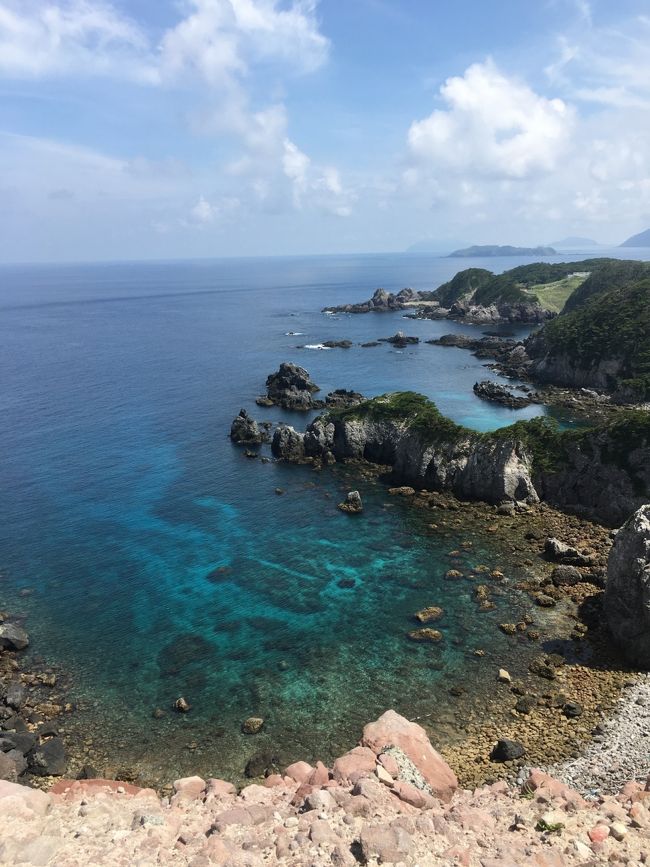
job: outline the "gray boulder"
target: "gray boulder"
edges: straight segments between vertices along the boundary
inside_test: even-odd
[[[650,668],[650,504],[642,507],[629,519],[616,536],[609,558],[604,604],[604,611],[607,624],[614,638],[631,662],[644,668]]]
[[[41,776],[60,776],[64,774],[66,769],[66,756],[63,741],[58,737],[53,737],[43,742],[28,755],[29,769],[33,774]]]
[[[233,442],[246,445],[259,444],[269,441],[269,436],[267,432],[262,430],[254,419],[249,415],[245,409],[241,409],[238,416],[234,419],[231,426],[230,437]]]
[[[26,689],[23,684],[16,682],[12,682],[7,687],[5,697],[5,704],[15,710],[19,710],[24,702],[26,694]]]
[[[29,645],[29,638],[27,632],[23,629],[15,624],[9,623],[2,623],[0,626],[0,647],[4,647],[13,650],[21,650],[25,648]]]

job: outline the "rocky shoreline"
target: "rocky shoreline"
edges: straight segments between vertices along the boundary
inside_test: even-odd
[[[193,776],[174,781],[172,797],[160,797],[152,790],[100,779],[77,782],[62,780],[47,794],[0,780],[0,808],[5,819],[0,832],[0,858],[3,864],[66,865],[110,865],[174,863],[199,867],[215,864],[252,867],[266,863],[324,867],[328,865],[383,864],[426,865],[461,864],[470,867],[530,864],[540,867],[558,867],[613,862],[631,865],[646,863],[650,855],[650,783],[629,782],[619,791],[587,802],[578,791],[537,769],[522,774],[519,783],[499,782],[469,790],[459,787],[455,774],[433,747],[424,729],[391,710],[364,728],[359,744],[328,765],[299,761],[238,792],[228,781]]]

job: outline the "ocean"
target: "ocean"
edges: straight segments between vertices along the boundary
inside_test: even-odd
[[[80,265],[0,267],[0,354],[3,376],[0,421],[3,449],[0,509],[0,606],[25,618],[35,655],[66,672],[76,712],[61,723],[64,735],[86,737],[89,756],[105,770],[128,767],[150,781],[194,772],[237,778],[252,753],[266,748],[284,760],[334,756],[353,745],[363,724],[391,706],[410,716],[433,715],[441,737],[454,738],[460,712],[449,696],[450,683],[462,683],[479,705],[487,683],[475,648],[487,648],[489,660],[513,655],[497,624],[520,614],[527,603],[513,590],[500,591],[495,612],[479,612],[470,585],[444,581],[449,567],[503,564],[505,554],[472,524],[429,528],[430,517],[391,497],[379,482],[358,478],[345,468],[322,471],[248,459],[228,439],[231,420],[243,406],[257,419],[303,426],[312,417],[254,405],[268,375],[284,360],[304,365],[325,392],[348,387],[370,396],[404,388],[428,394],[453,420],[484,431],[544,412],[540,406],[514,411],[481,401],[471,393],[475,380],[496,377],[468,352],[421,344],[399,351],[388,345],[362,349],[358,344],[403,330],[424,340],[455,330],[476,334],[479,329],[445,322],[407,320],[400,313],[326,316],[321,308],[366,299],[376,287],[432,289],[464,267],[511,268],[523,260],[462,260],[399,254],[383,255]],[[418,646],[406,638],[415,610],[433,604],[444,607],[441,645]],[[335,507],[352,485],[362,491],[366,511],[352,519]],[[241,722],[252,714],[265,718],[264,732],[252,738],[240,733]],[[354,347],[322,351],[296,348],[347,337]],[[181,694],[193,707],[185,716],[170,709]]]

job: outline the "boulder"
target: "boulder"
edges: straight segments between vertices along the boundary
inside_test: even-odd
[[[8,685],[5,696],[5,704],[15,710],[19,710],[24,702],[26,694],[26,687],[22,684],[17,682],[13,682]]]
[[[250,735],[257,734],[262,728],[264,724],[264,719],[259,717],[249,717],[243,722],[241,727],[242,733]]]
[[[21,650],[25,648],[29,645],[29,638],[27,632],[23,629],[15,624],[11,623],[2,623],[0,626],[0,646],[12,650]]]
[[[650,668],[650,505],[645,505],[633,514],[617,534],[609,557],[604,602],[604,615],[610,631],[615,639],[631,662],[644,668]]]
[[[575,548],[564,543],[555,538],[549,538],[546,540],[544,552],[547,558],[551,561],[567,565],[578,566],[586,566],[593,565],[593,558],[589,556],[584,555]]]
[[[250,445],[268,442],[269,436],[267,432],[261,429],[257,422],[249,415],[245,409],[241,409],[238,416],[234,419],[231,426],[230,437],[232,441],[238,444],[243,444]]]
[[[402,717],[393,710],[388,710],[377,720],[365,726],[361,743],[369,748],[377,755],[383,753],[386,747],[398,747],[413,763],[420,772],[430,787],[434,795],[444,800],[450,800],[458,785],[456,776],[440,754],[433,748],[425,731],[421,726]]]
[[[581,572],[576,567],[567,565],[558,565],[553,570],[551,577],[552,583],[556,586],[572,586],[584,580]]]
[[[40,776],[61,776],[65,773],[66,767],[66,759],[65,748],[62,739],[58,737],[53,737],[41,743],[40,746],[36,746],[28,755],[28,763],[30,771],[34,774]]]
[[[0,753],[0,780],[6,780],[15,782],[18,775],[17,765],[9,755],[4,753]]]
[[[500,763],[515,760],[523,757],[526,753],[524,746],[520,743],[516,741],[508,739],[500,739],[493,748],[490,754],[491,761]]]
[[[363,506],[361,497],[359,491],[354,490],[348,493],[344,501],[338,504],[338,509],[349,514],[357,514],[363,512]]]

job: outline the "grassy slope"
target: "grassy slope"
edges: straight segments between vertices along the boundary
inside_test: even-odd
[[[541,305],[546,309],[559,314],[568,299],[574,291],[584,283],[587,275],[584,271],[581,275],[570,275],[554,282],[534,285],[527,291],[531,293],[532,298],[538,300]]]
[[[579,306],[595,295],[617,286],[621,286],[650,273],[650,263],[602,258],[595,258],[568,263],[556,263],[540,262],[516,267],[497,275],[484,269],[473,268],[458,272],[452,280],[442,285],[435,291],[434,296],[443,307],[448,307],[461,298],[474,293],[474,303],[485,306],[501,302],[529,302],[537,300],[548,309],[558,312],[566,301],[567,310]],[[589,272],[589,276],[574,287],[573,293],[565,286],[552,286],[563,282],[570,275],[577,272]]]

